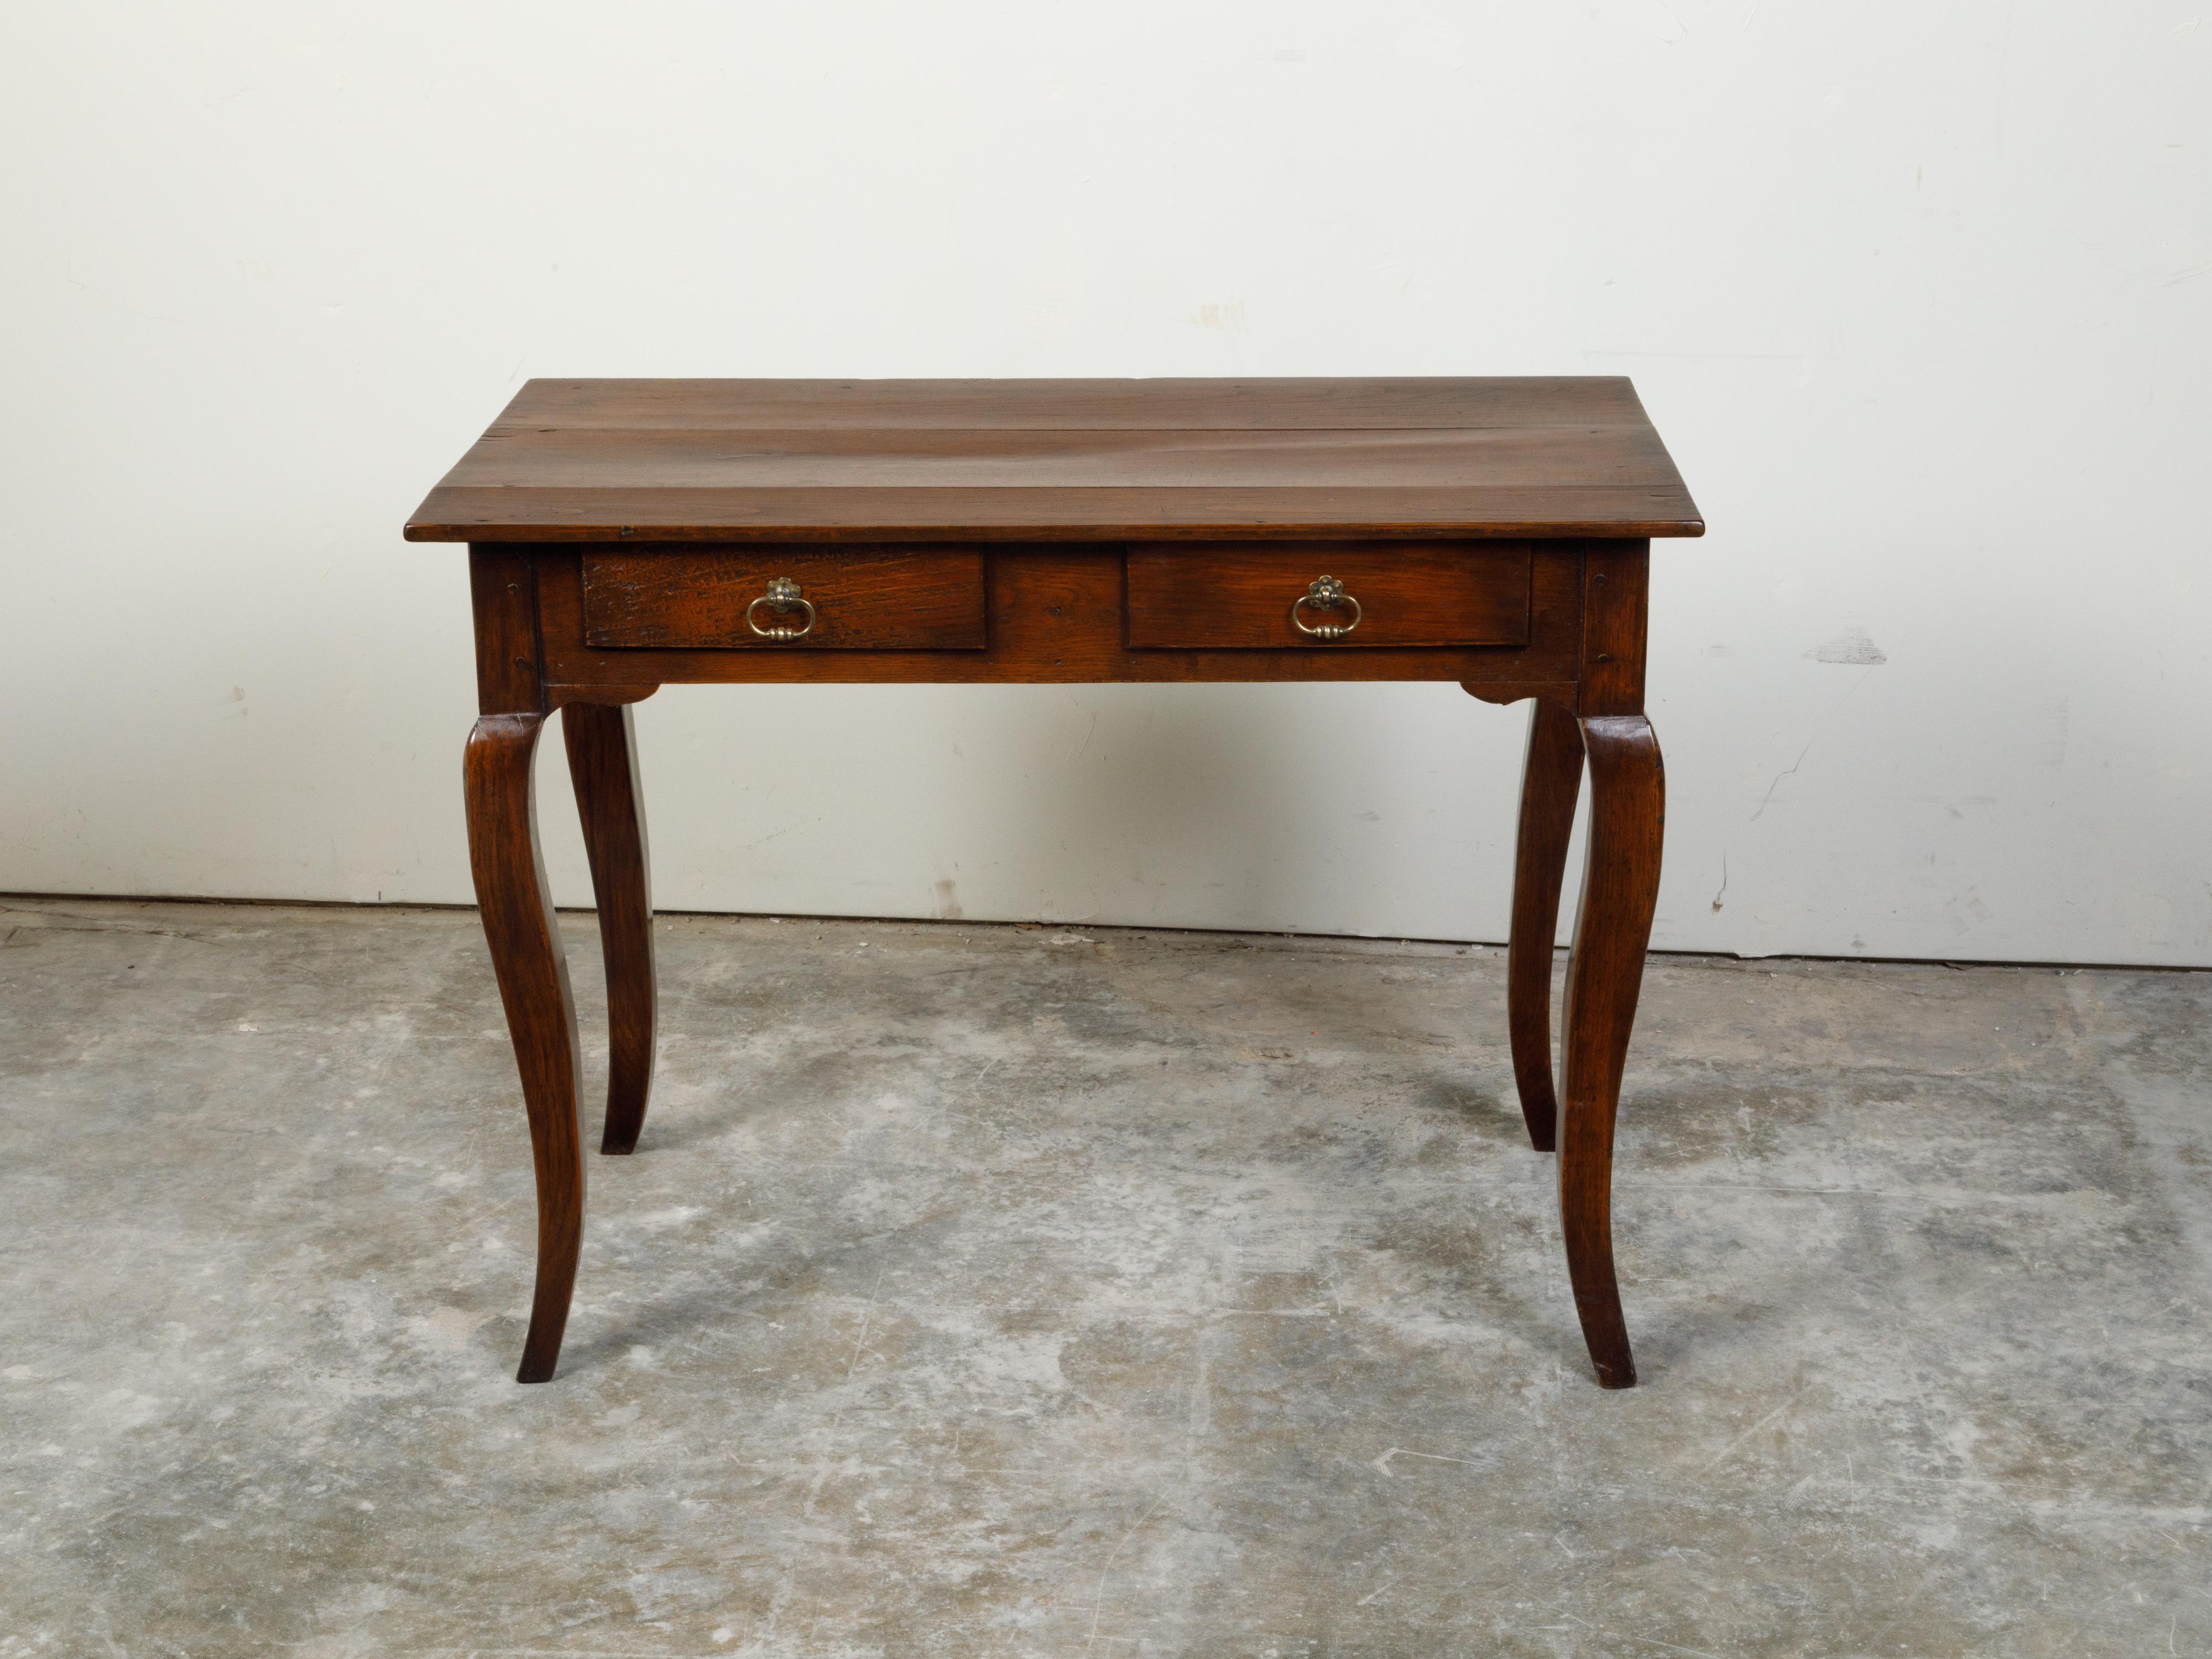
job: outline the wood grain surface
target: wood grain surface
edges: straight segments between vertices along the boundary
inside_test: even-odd
[[[532,379],[518,392],[494,428],[568,425],[749,431],[870,425],[885,428],[956,428],[980,431],[1073,429],[1112,430],[1566,426],[1647,423],[1644,410],[1626,377],[1215,378],[1009,380]]]
[[[531,381],[420,507],[405,531],[410,540],[532,541],[757,539],[1065,541],[1332,534],[1356,526],[1369,536],[1680,536],[1703,532],[1697,509],[1626,379],[1073,381]]]

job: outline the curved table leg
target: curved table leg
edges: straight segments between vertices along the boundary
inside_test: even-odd
[[[654,1063],[657,994],[647,845],[630,706],[575,702],[561,710],[564,738],[594,885],[610,1009],[610,1069],[602,1154],[627,1154],[635,1150],[646,1115]]]
[[[490,714],[477,720],[465,750],[465,783],[471,863],[480,909],[516,1053],[532,1141],[538,1200],[538,1263],[532,1314],[517,1380],[527,1384],[552,1378],[568,1312],[580,1245],[585,1195],[575,1015],[569,982],[538,842],[532,784],[535,751],[544,717],[537,714]]]
[[[1577,1313],[1601,1385],[1629,1388],[1637,1381],[1617,1288],[1610,1232],[1610,1177],[1615,1113],[1656,901],[1664,821],[1663,766],[1656,736],[1642,714],[1586,717],[1579,723],[1591,775],[1592,805],[1588,854],[1568,975],[1559,1139],[1560,1194],[1567,1259]]]
[[[1557,920],[1572,818],[1581,786],[1584,748],[1577,720],[1566,707],[1540,698],[1532,711],[1516,841],[1507,987],[1510,1038],[1519,1098],[1533,1146],[1540,1152],[1554,1150],[1558,1101],[1554,1091],[1550,1010]]]

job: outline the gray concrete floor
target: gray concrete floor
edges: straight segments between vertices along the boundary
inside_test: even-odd
[[[637,1157],[597,1160],[579,1301],[558,1382],[517,1388],[533,1219],[526,1139],[491,974],[471,914],[21,901],[0,915],[0,1659],[38,1654],[1158,1655],[2199,1654],[2212,1650],[2212,1114],[2204,1077],[2212,975],[1654,960],[1624,1102],[1616,1221],[1642,1389],[1603,1394],[1589,1380],[1564,1281],[1549,1162],[1522,1139],[1504,1043],[1502,954],[1486,949],[1104,931],[674,918],[660,927],[665,1026],[657,1098]],[[596,1085],[605,1042],[592,919],[565,918]]]

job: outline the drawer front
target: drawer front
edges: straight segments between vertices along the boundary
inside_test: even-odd
[[[1401,542],[1133,544],[1127,555],[1127,639],[1132,649],[1303,648],[1340,650],[1379,647],[1527,646],[1530,637],[1533,551],[1528,542]]]
[[[641,546],[583,552],[582,592],[586,643],[595,647],[776,650],[981,650],[987,645],[984,561],[980,548],[841,546],[835,548]]]

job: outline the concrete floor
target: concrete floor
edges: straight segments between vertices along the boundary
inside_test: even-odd
[[[0,916],[0,1654],[1170,1655],[2185,1655],[2212,1652],[2212,1111],[2205,1083],[2212,975],[1654,960],[1625,1097],[1616,1224],[1642,1389],[1603,1394],[1590,1382],[1565,1285],[1548,1160],[1522,1139],[1504,1045],[1502,953],[1432,946],[1104,931],[678,919],[660,927],[665,1025],[654,1111],[635,1159],[597,1160],[579,1302],[557,1382],[517,1388],[533,1217],[526,1139],[492,977],[471,913],[18,902]],[[566,918],[596,1086],[604,1038],[592,919]]]

